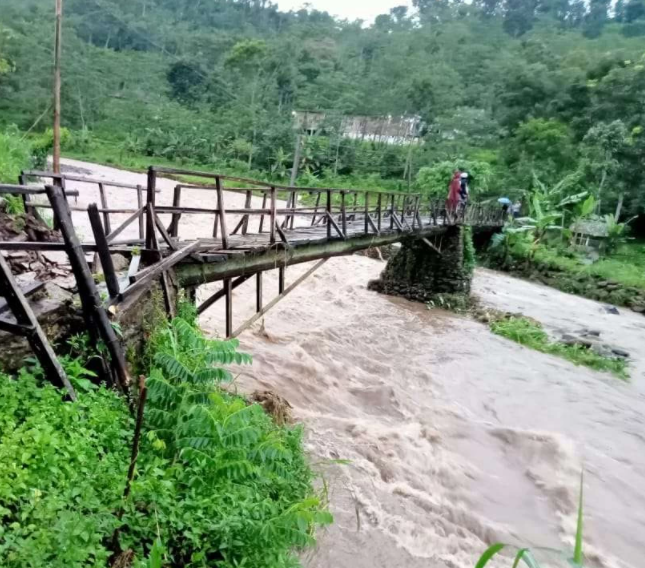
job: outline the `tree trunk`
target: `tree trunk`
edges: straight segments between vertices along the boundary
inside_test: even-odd
[[[621,191],[615,214],[615,218],[616,222],[618,222],[621,214],[624,200],[624,193],[622,192]]]

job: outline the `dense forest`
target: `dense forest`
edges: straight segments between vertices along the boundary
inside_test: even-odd
[[[67,151],[85,154],[95,147],[112,148],[122,156],[136,155],[177,160],[202,166],[257,170],[263,175],[286,180],[293,160],[295,136],[293,110],[325,111],[325,128],[304,140],[300,167],[307,181],[345,176],[365,180],[439,186],[443,192],[451,167],[462,166],[474,173],[474,188],[483,194],[516,196],[537,182],[551,186],[564,182],[571,192],[595,193],[601,213],[614,212],[623,195],[622,215],[637,215],[645,209],[645,181],[639,169],[645,155],[645,0],[479,0],[468,3],[455,0],[415,0],[413,12],[399,6],[367,26],[361,21],[342,21],[314,9],[285,13],[267,0],[65,0],[63,111]],[[38,133],[49,125],[54,6],[48,0],[3,0],[0,28],[0,128]],[[423,122],[423,144],[399,145],[351,140],[338,135],[342,115],[419,116]]]

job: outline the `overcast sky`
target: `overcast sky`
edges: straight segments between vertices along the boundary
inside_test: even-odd
[[[388,13],[390,9],[396,6],[405,5],[411,6],[412,0],[312,0],[308,3],[314,8],[322,11],[326,11],[331,14],[350,19],[362,19],[371,22],[378,15],[384,13]],[[301,0],[274,0],[278,5],[280,9],[285,11],[298,9],[308,2]]]

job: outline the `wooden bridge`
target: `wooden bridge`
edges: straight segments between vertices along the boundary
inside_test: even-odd
[[[0,241],[0,251],[35,251],[39,254],[66,251],[76,278],[88,325],[97,319],[107,344],[113,346],[112,359],[120,359],[107,314],[125,309],[160,281],[169,315],[174,315],[177,288],[185,288],[194,299],[196,286],[221,280],[224,287],[198,306],[200,314],[221,299],[226,302],[226,337],[239,335],[329,258],[416,237],[438,252],[441,235],[453,226],[468,225],[493,229],[502,225],[505,217],[500,207],[471,204],[456,211],[447,211],[444,202],[430,199],[422,194],[349,189],[289,187],[242,178],[171,168],[151,167],[141,186],[75,175],[25,170],[16,186],[0,186],[0,194],[22,195],[26,212],[39,216],[50,208],[63,238],[62,242]],[[237,329],[233,329],[233,290],[254,276],[257,282],[256,315]],[[279,296],[266,306],[263,301],[263,271],[279,270]],[[284,284],[287,266],[312,261],[320,262],[288,287]],[[88,253],[100,259],[107,297],[101,298],[88,262]],[[128,192],[130,207],[109,207],[117,192]],[[117,252],[129,259],[129,269],[117,272],[112,259]],[[178,181],[171,191],[161,191],[158,186],[169,177],[188,181]],[[87,194],[97,196],[96,203],[78,206],[78,198]],[[10,322],[0,319],[0,330],[17,331]],[[81,242],[78,235],[90,228],[93,239]],[[35,201],[39,195],[47,195],[48,202]]]

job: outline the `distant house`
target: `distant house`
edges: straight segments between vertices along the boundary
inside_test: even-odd
[[[607,225],[603,218],[592,218],[577,221],[570,227],[573,235],[573,245],[588,249],[601,250],[605,248],[608,235]]]
[[[333,116],[323,112],[301,111],[293,111],[293,117],[297,128],[309,134],[316,134],[327,129],[340,129],[341,135],[348,138],[393,144],[421,143],[421,133],[423,126],[421,118],[417,116],[384,116],[380,117],[364,116]]]

